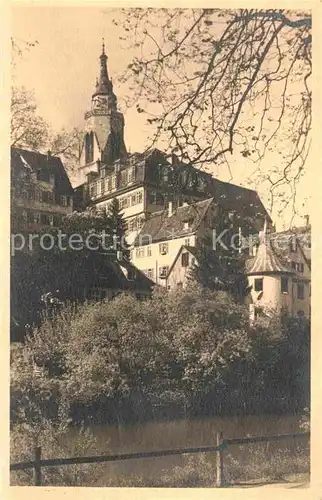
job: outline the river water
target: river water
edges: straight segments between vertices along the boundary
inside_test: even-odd
[[[198,446],[210,446],[215,445],[215,433],[222,430],[224,437],[229,438],[293,433],[302,432],[300,428],[300,417],[296,416],[274,415],[257,416],[212,417],[158,422],[154,421],[130,426],[117,426],[105,425],[92,427],[92,431],[97,438],[99,453],[104,454],[126,453]],[[141,476],[146,481],[153,480],[161,475],[171,473],[174,467],[183,465],[184,456],[169,456],[165,457],[148,458],[122,461],[105,464],[106,473],[110,477],[122,477]],[[276,443],[263,444],[271,454],[278,448],[291,450],[303,442],[303,439],[293,440]],[[248,452],[247,445],[242,447],[236,446],[229,447],[229,451],[237,460],[242,461]]]

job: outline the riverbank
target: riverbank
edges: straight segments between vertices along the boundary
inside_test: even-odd
[[[42,444],[42,458],[50,458],[142,452],[182,448],[214,445],[216,431],[222,431],[226,439],[302,432],[301,425],[301,417],[292,415],[284,416],[257,416],[196,419],[165,422],[153,422],[130,426],[97,426],[81,434],[75,428],[70,430],[61,438],[58,449],[56,439],[50,441],[50,434]],[[46,484],[79,486],[123,487],[216,487],[216,453],[208,452],[201,454],[182,455],[119,461],[102,464],[93,464],[63,467],[44,468]],[[309,444],[307,438],[288,438],[287,440],[245,444],[241,445],[231,445],[223,452],[224,478],[227,487],[245,487],[272,483],[306,482],[309,474]],[[17,453],[12,462],[22,461],[21,435],[18,434]],[[20,482],[16,483],[17,476],[13,473],[12,484],[26,484],[26,474],[20,473]],[[26,453],[25,460],[32,459],[27,455],[33,450],[31,442],[27,447],[26,443],[22,446]],[[32,485],[32,475],[30,479]]]

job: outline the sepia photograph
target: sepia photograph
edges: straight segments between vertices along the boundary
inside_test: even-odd
[[[10,199],[10,486],[147,488],[296,489],[304,490],[310,486],[311,346],[311,284],[312,146],[312,11],[299,9],[221,8],[184,8],[112,7],[107,4],[73,5],[18,3],[11,4]]]

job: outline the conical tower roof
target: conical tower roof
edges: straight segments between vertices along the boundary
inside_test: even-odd
[[[102,53],[100,56],[100,74],[98,79],[97,79],[95,91],[92,96],[93,98],[98,95],[107,95],[113,97],[116,101],[116,97],[113,91],[113,86],[112,82],[109,78],[107,68],[107,56],[105,52],[105,45],[103,39],[102,48]]]
[[[247,271],[247,275],[276,274],[292,274],[292,271],[287,268],[278,257],[275,252],[271,244],[270,239],[266,234],[266,226],[260,234],[260,242],[256,256],[252,259],[249,260],[246,264]]]

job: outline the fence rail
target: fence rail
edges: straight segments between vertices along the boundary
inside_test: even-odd
[[[216,452],[216,483],[217,487],[222,487],[224,483],[224,468],[223,451],[229,446],[265,442],[280,441],[289,439],[310,438],[310,432],[304,433],[263,436],[256,436],[243,438],[223,439],[223,432],[216,432],[216,446],[210,446],[183,448],[176,449],[129,453],[110,455],[89,456],[47,459],[41,459],[41,447],[35,447],[34,452],[34,460],[15,463],[10,465],[10,471],[15,471],[29,469],[34,469],[34,485],[41,486],[41,467],[59,466],[81,464],[98,463],[127,460],[133,459],[150,458],[177,455],[211,452]]]

